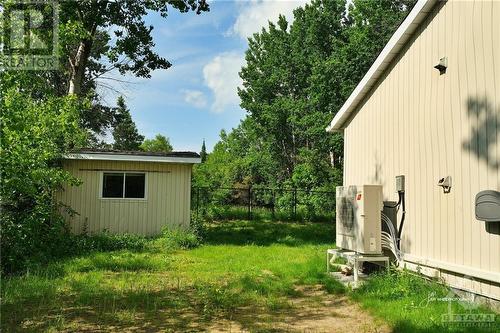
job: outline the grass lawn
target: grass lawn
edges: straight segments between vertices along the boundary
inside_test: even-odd
[[[297,223],[228,221],[209,225],[203,246],[189,250],[174,250],[165,245],[164,239],[151,240],[144,251],[130,251],[98,252],[53,263],[42,270],[19,277],[2,279],[1,327],[3,332],[18,331],[119,331],[169,332],[190,331],[236,331],[240,330],[264,332],[303,331],[316,326],[318,332],[346,331],[346,327],[356,331],[376,332],[401,331],[462,331],[461,327],[441,327],[440,315],[447,312],[447,304],[437,302],[422,305],[422,300],[433,292],[438,296],[447,293],[446,289],[406,274],[396,273],[376,278],[362,289],[354,292],[344,290],[339,283],[325,274],[325,250],[333,245],[334,237],[333,225],[320,223]],[[349,299],[357,299],[366,312]]]

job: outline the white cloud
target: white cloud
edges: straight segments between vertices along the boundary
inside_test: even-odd
[[[206,85],[213,91],[214,97],[214,102],[211,107],[212,111],[218,113],[223,112],[226,107],[230,105],[239,105],[239,98],[237,94],[237,87],[241,86],[242,81],[238,74],[241,68],[244,64],[244,59],[243,55],[235,52],[227,52],[218,55],[211,60],[203,69],[204,80]]]
[[[284,15],[290,23],[293,19],[293,10],[309,2],[309,0],[254,0],[250,1],[245,1],[241,3],[241,9],[235,23],[227,33],[236,34],[245,39],[253,35],[253,33],[258,32],[264,27],[268,27],[268,21],[277,22],[280,14]]]
[[[203,92],[196,90],[183,90],[184,97],[184,101],[198,108],[202,108],[206,106],[207,105],[207,101],[205,96]]]
[[[222,112],[229,106],[239,105],[239,98],[237,94],[237,87],[241,86],[242,82],[238,74],[241,68],[244,64],[244,54],[236,52],[227,52],[219,54],[215,57],[207,64],[203,67],[203,72],[205,84],[211,89],[214,95],[214,101],[211,107],[212,111],[218,113]],[[290,22],[293,20],[293,10],[298,7],[307,3],[311,0],[252,0],[248,1],[241,1],[238,6],[239,13],[233,26],[229,29],[228,34],[238,36],[245,39],[268,25],[268,21],[276,22],[280,14],[284,15]]]

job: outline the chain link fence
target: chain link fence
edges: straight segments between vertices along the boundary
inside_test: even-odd
[[[235,219],[269,219],[287,221],[334,221],[335,203],[335,192],[292,188],[274,188],[258,186],[251,187],[219,187],[215,188],[205,187],[193,187],[191,192],[192,196],[191,202],[194,213],[198,216],[206,217],[214,220]]]

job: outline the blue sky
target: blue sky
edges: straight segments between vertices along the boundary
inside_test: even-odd
[[[120,77],[115,73],[114,78],[126,80],[131,83],[121,83],[114,81],[101,81],[107,85],[111,85],[123,94],[140,132],[149,139],[159,133],[169,137],[175,150],[199,151],[204,138],[209,151],[218,140],[220,129],[229,130],[237,125],[246,113],[240,108],[236,90],[241,81],[238,76],[238,72],[244,63],[244,53],[247,47],[247,37],[267,24],[268,19],[275,22],[280,12],[291,19],[293,9],[304,4],[304,0],[281,1],[277,0],[250,0],[248,1],[210,1],[210,12],[197,15],[191,12],[182,14],[172,10],[167,20],[154,13],[150,13],[146,18],[146,22],[154,26],[153,35],[156,46],[155,51],[170,61],[173,65],[170,69],[152,72],[152,79],[141,79],[130,77]],[[102,93],[107,104],[114,104],[117,94],[111,90],[102,88]]]

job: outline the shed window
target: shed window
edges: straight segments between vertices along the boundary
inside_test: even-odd
[[[144,198],[145,194],[145,174],[138,174],[127,173],[125,176],[125,198]]]
[[[145,173],[103,173],[103,181],[102,198],[138,198],[142,199],[145,198]]]

